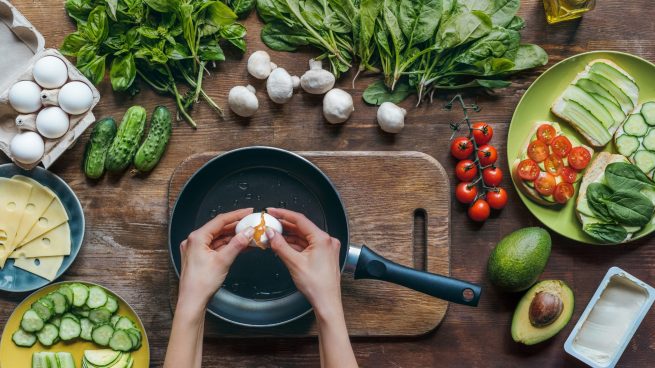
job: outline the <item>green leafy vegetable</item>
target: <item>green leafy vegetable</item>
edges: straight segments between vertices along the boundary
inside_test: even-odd
[[[649,223],[653,215],[654,207],[652,202],[641,193],[627,190],[622,190],[614,192],[607,200],[606,204],[610,217],[620,224],[628,226],[633,226],[642,227]]]
[[[616,162],[608,165],[605,170],[605,179],[609,187],[615,190],[635,190],[640,191],[646,189],[655,190],[655,184],[638,168],[634,165],[622,162]]]
[[[388,101],[388,102],[399,103],[409,96],[412,92],[408,83],[399,83],[393,91],[389,91],[382,80],[378,80],[367,87],[363,94],[364,101],[370,104],[380,105],[382,103]]]
[[[628,235],[627,231],[620,225],[603,223],[592,223],[584,225],[583,229],[585,232],[594,238],[602,242],[612,244],[617,244],[622,242],[627,239]]]

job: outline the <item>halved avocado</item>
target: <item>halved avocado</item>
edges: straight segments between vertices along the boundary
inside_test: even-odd
[[[570,320],[574,309],[574,296],[572,291],[562,280],[544,280],[533,286],[521,299],[515,311],[512,322],[511,330],[513,341],[528,345],[533,345],[551,338],[563,329]]]

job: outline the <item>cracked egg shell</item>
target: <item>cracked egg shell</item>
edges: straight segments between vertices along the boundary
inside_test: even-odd
[[[279,233],[283,232],[282,224],[274,217],[265,212],[253,213],[243,218],[237,225],[235,231],[239,233],[252,226],[255,230],[250,246],[257,247],[264,249],[268,247],[269,240],[265,233],[265,228],[270,228]]]

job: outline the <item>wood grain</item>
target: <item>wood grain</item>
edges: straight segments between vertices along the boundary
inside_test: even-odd
[[[143,319],[151,342],[153,368],[162,365],[172,319],[168,305],[167,187],[174,168],[192,154],[210,151],[222,151],[249,145],[270,145],[297,151],[420,151],[435,157],[447,170],[451,183],[455,182],[452,168],[455,162],[448,153],[449,123],[462,117],[457,111],[448,112],[441,109],[447,96],[438,96],[434,103],[415,108],[411,97],[401,105],[408,109],[405,130],[395,137],[381,132],[374,123],[376,109],[363,103],[360,96],[372,77],[360,78],[351,89],[352,74],[345,74],[337,84],[353,94],[356,111],[346,125],[335,127],[324,123],[320,110],[321,98],[300,93],[284,106],[273,106],[265,95],[263,83],[247,77],[244,59],[233,53],[211,73],[205,83],[211,96],[224,107],[230,87],[250,83],[257,87],[261,110],[251,119],[239,119],[229,112],[222,122],[203,104],[194,108],[193,114],[200,127],[196,132],[182,123],[175,127],[168,151],[159,166],[149,176],[109,176],[98,182],[86,181],[80,169],[83,145],[88,139],[88,133],[50,169],[72,185],[83,205],[87,221],[85,242],[78,259],[62,279],[81,279],[102,283],[126,299]],[[564,352],[563,343],[609,267],[617,265],[650,284],[655,284],[655,240],[651,237],[626,246],[594,247],[576,243],[553,234],[553,251],[542,279],[564,279],[574,290],[576,304],[572,322],[552,340],[532,347],[523,347],[512,342],[509,331],[513,310],[520,296],[504,294],[494,289],[485,276],[487,258],[494,245],[507,233],[522,227],[540,224],[521,203],[506,174],[502,183],[509,193],[509,206],[480,226],[467,220],[465,207],[451,199],[451,276],[483,284],[483,293],[479,308],[450,305],[443,323],[434,331],[420,338],[354,338],[353,345],[359,364],[364,367],[580,367],[584,366]],[[580,52],[596,49],[617,49],[655,60],[655,26],[651,0],[612,1],[598,0],[596,9],[580,20],[550,26],[546,24],[542,0],[523,0],[520,14],[527,20],[521,42],[538,43],[551,55],[548,66],[513,77],[513,86],[493,93],[466,92],[467,99],[478,103],[483,110],[473,118],[491,123],[494,128],[493,142],[499,150],[501,167],[507,175],[506,143],[508,124],[518,101],[537,76],[556,62]],[[205,340],[204,367],[319,367],[317,339],[212,339]],[[45,35],[47,47],[57,47],[75,27],[65,14],[62,0],[16,0],[12,3]],[[141,104],[150,111],[158,104],[174,105],[170,98],[156,95],[146,87],[133,98],[112,92],[108,81],[99,86],[102,97],[94,111],[97,117],[113,115],[118,119],[131,104]],[[655,353],[655,315],[650,311],[619,362],[620,367],[650,367]],[[294,53],[271,52],[274,62],[300,75],[306,68],[305,60],[317,54],[313,49]],[[265,48],[259,37],[261,22],[254,13],[246,19],[248,52]],[[24,295],[0,293],[0,328]]]

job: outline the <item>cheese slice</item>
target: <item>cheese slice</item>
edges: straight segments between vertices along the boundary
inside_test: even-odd
[[[14,241],[11,245],[14,249],[19,243],[20,245],[22,241],[32,228],[34,224],[38,221],[39,217],[45,212],[56,196],[49,188],[45,187],[33,179],[20,175],[16,175],[11,179],[30,184],[33,186],[32,190],[20,222]]]
[[[70,228],[68,223],[64,223],[52,230],[31,241],[17,249],[8,257],[15,259],[24,257],[31,258],[57,256],[65,256],[70,255],[71,249],[71,241]]]
[[[18,248],[27,243],[39,237],[49,231],[68,221],[68,217],[65,209],[59,198],[56,196],[46,211],[40,216],[38,220],[33,226],[30,231],[16,248]]]
[[[25,258],[15,259],[14,266],[44,278],[52,282],[56,277],[59,270],[63,262],[63,256],[57,256],[55,257]]]
[[[3,268],[7,258],[13,250],[12,245],[18,229],[21,217],[30,196],[32,189],[32,185],[17,181],[5,178],[0,178],[0,269]]]

